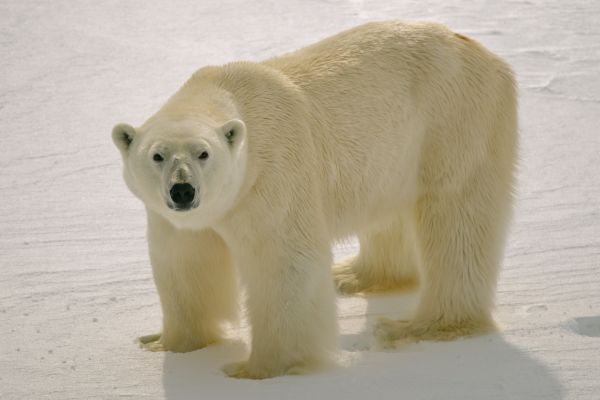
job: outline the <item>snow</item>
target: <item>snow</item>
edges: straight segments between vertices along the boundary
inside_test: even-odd
[[[489,399],[600,399],[600,393],[600,72],[600,3],[593,1],[428,1],[254,1],[64,1],[40,2],[25,0],[0,2],[0,237],[0,399],[23,399],[202,398],[297,399],[312,398]],[[517,207],[498,290],[497,318],[504,327],[500,334],[447,343],[419,343],[388,352],[375,348],[370,330],[377,316],[408,317],[416,302],[415,295],[339,298],[342,367],[307,376],[281,377],[264,381],[243,381],[226,378],[218,368],[245,356],[246,328],[231,328],[231,341],[188,354],[154,353],[139,350],[133,339],[158,330],[162,317],[149,266],[145,238],[145,219],[142,206],[127,190],[121,178],[121,160],[108,135],[115,122],[141,123],[200,66],[242,59],[259,60],[306,45],[343,29],[368,21],[391,18],[438,21],[477,39],[512,63],[519,77],[522,144]],[[356,252],[355,242],[336,247],[336,258]]]

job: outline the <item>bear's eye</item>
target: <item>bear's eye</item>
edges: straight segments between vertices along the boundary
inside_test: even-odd
[[[201,153],[198,157],[200,160],[204,160],[208,159],[209,155],[208,152],[205,151]]]
[[[157,153],[153,155],[153,160],[156,162],[161,162],[165,159],[159,154]]]

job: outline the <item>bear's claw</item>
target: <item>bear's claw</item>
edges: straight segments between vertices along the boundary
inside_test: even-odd
[[[154,352],[165,351],[166,350],[161,342],[161,334],[150,334],[152,335],[147,335],[139,337],[137,341],[140,347],[146,350]]]

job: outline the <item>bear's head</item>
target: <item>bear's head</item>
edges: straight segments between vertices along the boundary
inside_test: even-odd
[[[218,220],[234,203],[244,179],[247,153],[245,124],[240,119],[232,119],[223,124],[217,124],[210,121],[182,117],[174,119],[152,118],[141,127],[136,129],[126,124],[119,124],[114,127],[111,137],[123,156],[124,168],[124,178],[128,187],[138,198],[142,200],[147,208],[161,215],[179,228],[201,229]]]

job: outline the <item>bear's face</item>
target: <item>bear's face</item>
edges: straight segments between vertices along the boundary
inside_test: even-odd
[[[246,151],[246,129],[244,123],[237,119],[233,119],[221,126],[216,127],[206,122],[192,121],[188,119],[174,120],[149,120],[142,128],[135,129],[127,124],[118,124],[113,130],[113,140],[121,152],[124,163],[124,178],[131,191],[145,203],[146,207],[158,213],[180,228],[202,229],[220,218],[233,204],[241,186],[245,173]]]

